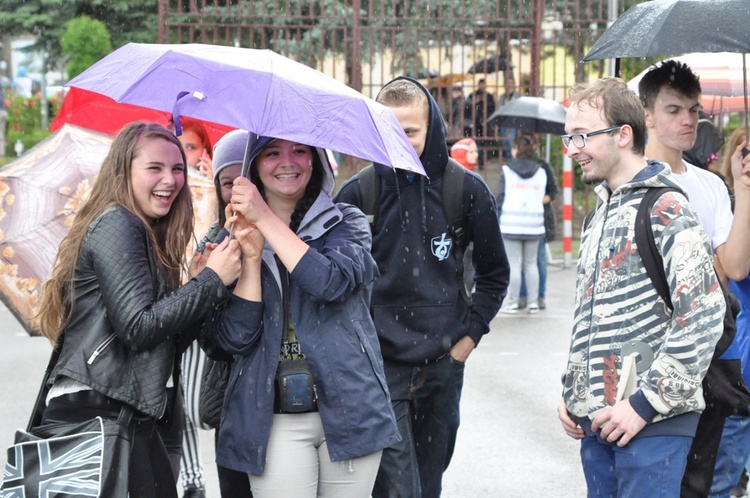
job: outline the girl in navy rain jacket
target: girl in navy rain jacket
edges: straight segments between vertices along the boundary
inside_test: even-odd
[[[230,207],[236,214],[230,216],[244,255],[242,272],[232,296],[207,319],[205,336],[236,357],[226,394],[217,450],[217,464],[249,473],[254,497],[313,496],[370,497],[383,449],[400,440],[384,376],[380,349],[369,309],[370,285],[378,273],[370,252],[371,236],[366,218],[360,210],[347,204],[335,204],[329,199],[335,183],[325,152],[302,144],[265,137],[252,137],[250,179],[239,177],[234,182]],[[312,372],[317,396],[316,407],[305,413],[284,413],[279,404],[276,377],[281,354],[284,317],[281,280],[284,267],[289,272],[290,322]]]

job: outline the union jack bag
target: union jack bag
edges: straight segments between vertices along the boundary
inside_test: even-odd
[[[123,405],[117,419],[97,417],[81,423],[41,423],[45,399],[49,390],[47,382],[59,356],[62,345],[62,340],[52,353],[26,430],[18,429],[15,435],[15,442],[7,451],[7,461],[0,486],[0,498],[58,498],[89,497],[124,498],[128,497],[129,459],[134,431],[130,424],[133,411],[129,406]]]
[[[59,497],[89,497],[126,498],[128,489],[128,474],[131,431],[122,416],[117,420],[98,417],[79,424],[51,424],[36,428],[30,433],[20,429],[16,431],[15,443],[7,451],[7,460],[0,489],[2,498]],[[129,420],[130,409],[123,415]]]

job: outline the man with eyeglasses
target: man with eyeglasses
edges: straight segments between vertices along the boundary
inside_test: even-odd
[[[700,385],[721,332],[725,303],[711,264],[711,247],[696,213],[692,210],[667,164],[645,158],[646,123],[638,97],[618,78],[605,78],[589,85],[578,85],[572,89],[563,140],[569,156],[580,165],[583,182],[596,185],[599,201],[592,219],[583,229],[579,256],[574,327],[558,416],[567,435],[581,441],[581,458],[590,496],[647,496],[651,498],[672,498],[678,496],[686,459],[704,402]],[[655,242],[661,256],[674,307],[671,311],[654,288],[634,243],[636,213],[647,190],[662,187],[677,189],[660,193],[653,206],[650,218]]]
[[[750,179],[745,175],[735,174],[736,216],[732,214],[730,197],[726,185],[718,176],[685,161],[682,154],[692,148],[696,140],[699,117],[701,89],[699,79],[686,64],[672,60],[667,60],[651,68],[639,82],[639,95],[644,109],[648,134],[647,157],[669,164],[674,175],[686,193],[712,245],[717,273],[723,279],[743,280],[750,270]],[[708,404],[702,415],[689,456],[681,494],[683,498],[704,497],[709,495],[725,420],[732,413],[733,407],[719,401]],[[734,152],[733,171],[741,168],[739,150]]]

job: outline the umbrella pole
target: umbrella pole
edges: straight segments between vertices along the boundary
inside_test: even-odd
[[[248,136],[246,144],[241,171],[241,176],[249,179],[250,168],[249,159],[253,141],[251,133],[248,133]],[[230,228],[229,235],[230,241],[233,236],[234,228],[234,224],[233,222]]]

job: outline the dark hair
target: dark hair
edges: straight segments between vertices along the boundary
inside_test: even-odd
[[[722,134],[713,124],[709,119],[699,119],[697,127],[696,139],[693,147],[689,150],[683,152],[683,158],[688,162],[704,169],[708,169],[708,165],[716,154],[721,149],[724,144],[725,140]]]
[[[180,118],[183,134],[188,131],[194,132],[198,137],[201,142],[202,147],[205,149],[208,156],[213,158],[213,147],[206,129],[202,123],[189,117],[181,116]]]
[[[324,176],[324,166],[316,147],[308,146],[311,150],[312,154],[312,174],[302,198],[298,201],[294,211],[291,216],[290,229],[296,233],[304,216],[315,201],[322,189]],[[257,171],[256,161],[260,155],[260,151],[250,166],[250,179],[255,185],[265,200],[266,199],[265,190]]]
[[[580,83],[574,86],[570,92],[571,105],[579,105],[584,102],[593,108],[601,110],[603,119],[611,126],[620,126],[629,125],[633,132],[632,150],[637,154],[645,153],[646,133],[645,114],[637,96],[630,90],[622,79],[609,77],[595,81],[590,84]]]
[[[657,96],[664,86],[668,86],[684,96],[692,98],[701,94],[701,88],[698,76],[690,69],[688,65],[678,61],[672,60],[666,60],[650,68],[643,77],[639,83],[638,89],[642,106],[648,110],[652,110]]]

